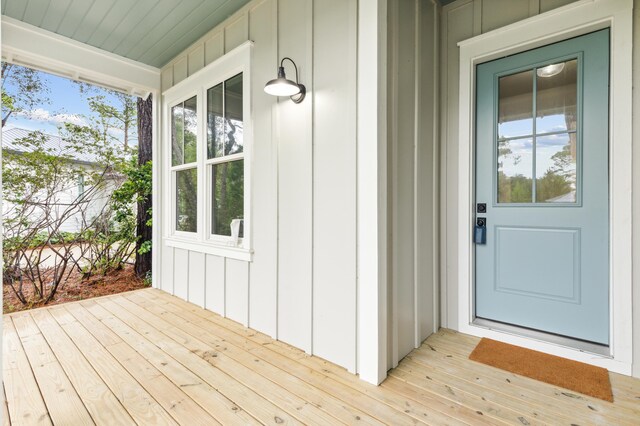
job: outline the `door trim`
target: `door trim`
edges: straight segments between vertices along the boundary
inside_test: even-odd
[[[450,293],[458,295],[457,314],[459,331],[481,337],[486,337],[595,365],[629,376],[632,371],[632,196],[632,43],[633,31],[632,20],[633,0],[582,0],[467,40],[460,43],[459,140],[459,162],[458,169],[459,195],[458,218],[459,234],[458,239],[459,273],[457,287]],[[554,343],[539,341],[526,336],[474,325],[474,253],[472,239],[475,167],[474,135],[475,123],[475,64],[549,44],[605,28],[610,28],[610,81],[609,142],[610,240],[610,355],[597,355]]]

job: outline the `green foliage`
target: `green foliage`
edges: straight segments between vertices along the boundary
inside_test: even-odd
[[[136,98],[121,94],[115,95],[116,103],[109,104],[106,97],[85,85],[84,94],[95,93],[86,100],[94,115],[88,119],[88,126],[66,123],[59,129],[63,144],[58,148],[48,146],[48,136],[40,132],[32,132],[26,137],[16,141],[17,151],[3,150],[3,195],[10,209],[3,214],[4,258],[3,282],[9,284],[22,304],[31,303],[24,297],[23,285],[33,285],[35,296],[47,302],[53,298],[58,287],[73,270],[79,270],[86,277],[122,268],[135,254],[133,248],[136,242],[136,205],[151,194],[151,162],[141,166],[136,165],[136,150],[128,146],[136,121]],[[12,87],[26,93],[6,93],[3,86],[2,96],[4,112],[3,124],[12,112],[29,109],[46,101],[46,90],[38,72],[23,67],[15,68],[3,63],[3,78],[14,78]],[[77,234],[62,231],[62,224],[71,217],[80,222],[80,230]],[[83,176],[84,188],[74,199],[69,200],[70,188],[78,188],[78,175]],[[90,155],[92,164],[81,164],[74,160],[79,154]],[[123,131],[125,135],[123,143],[114,136],[114,128]],[[139,252],[150,251],[152,244],[144,241]]]
[[[238,160],[219,164],[214,167],[213,179],[214,193],[214,226],[213,233],[221,235],[231,235],[230,223],[234,219],[242,219],[244,211],[244,160]]]
[[[33,69],[5,62],[2,62],[1,66],[2,92],[2,127],[6,123],[9,116],[13,113],[24,111],[29,111],[36,105],[50,103],[48,96],[50,90],[41,76],[39,72]],[[16,89],[11,93],[8,92],[5,85],[9,81]]]
[[[136,241],[136,205],[151,196],[152,186],[152,162],[150,161],[142,165],[138,165],[135,157],[130,159],[123,169],[125,179],[121,186],[112,193],[112,204],[115,214],[114,218],[117,225],[117,234],[119,239],[134,242]],[[143,241],[138,253],[143,254],[151,251],[151,241]],[[147,224],[151,227],[151,218]],[[151,210],[147,213],[151,216]]]

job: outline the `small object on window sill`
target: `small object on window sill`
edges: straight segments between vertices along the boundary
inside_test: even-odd
[[[233,219],[231,222],[230,226],[231,230],[231,236],[236,246],[238,245],[239,239],[240,230],[242,223],[243,219]]]

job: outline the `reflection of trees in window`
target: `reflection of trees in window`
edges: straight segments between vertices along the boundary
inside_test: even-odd
[[[498,198],[501,203],[530,203],[532,199],[532,179],[519,174],[514,176],[506,176],[504,172],[500,171],[498,174],[499,190]]]
[[[197,168],[176,171],[176,230],[186,232],[197,232]]]
[[[231,236],[231,231],[230,224],[233,219],[243,219],[244,209],[244,160],[237,160],[213,165],[212,176],[212,187],[213,191],[212,204],[212,234]],[[238,236],[242,237],[242,233]]]
[[[231,220],[244,218],[244,171],[243,138],[243,104],[242,73],[231,78],[207,90],[207,150],[211,171],[211,234],[231,236]],[[239,237],[242,237],[242,226]]]
[[[175,166],[195,162],[197,158],[197,98],[193,97],[171,108],[171,131],[172,153],[172,165]]]

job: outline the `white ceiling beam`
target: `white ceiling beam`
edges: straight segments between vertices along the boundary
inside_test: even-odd
[[[160,69],[119,56],[114,54],[33,26],[6,16],[2,16],[2,60],[23,65],[57,75],[102,86],[114,90],[146,98],[150,92],[160,92]]]

